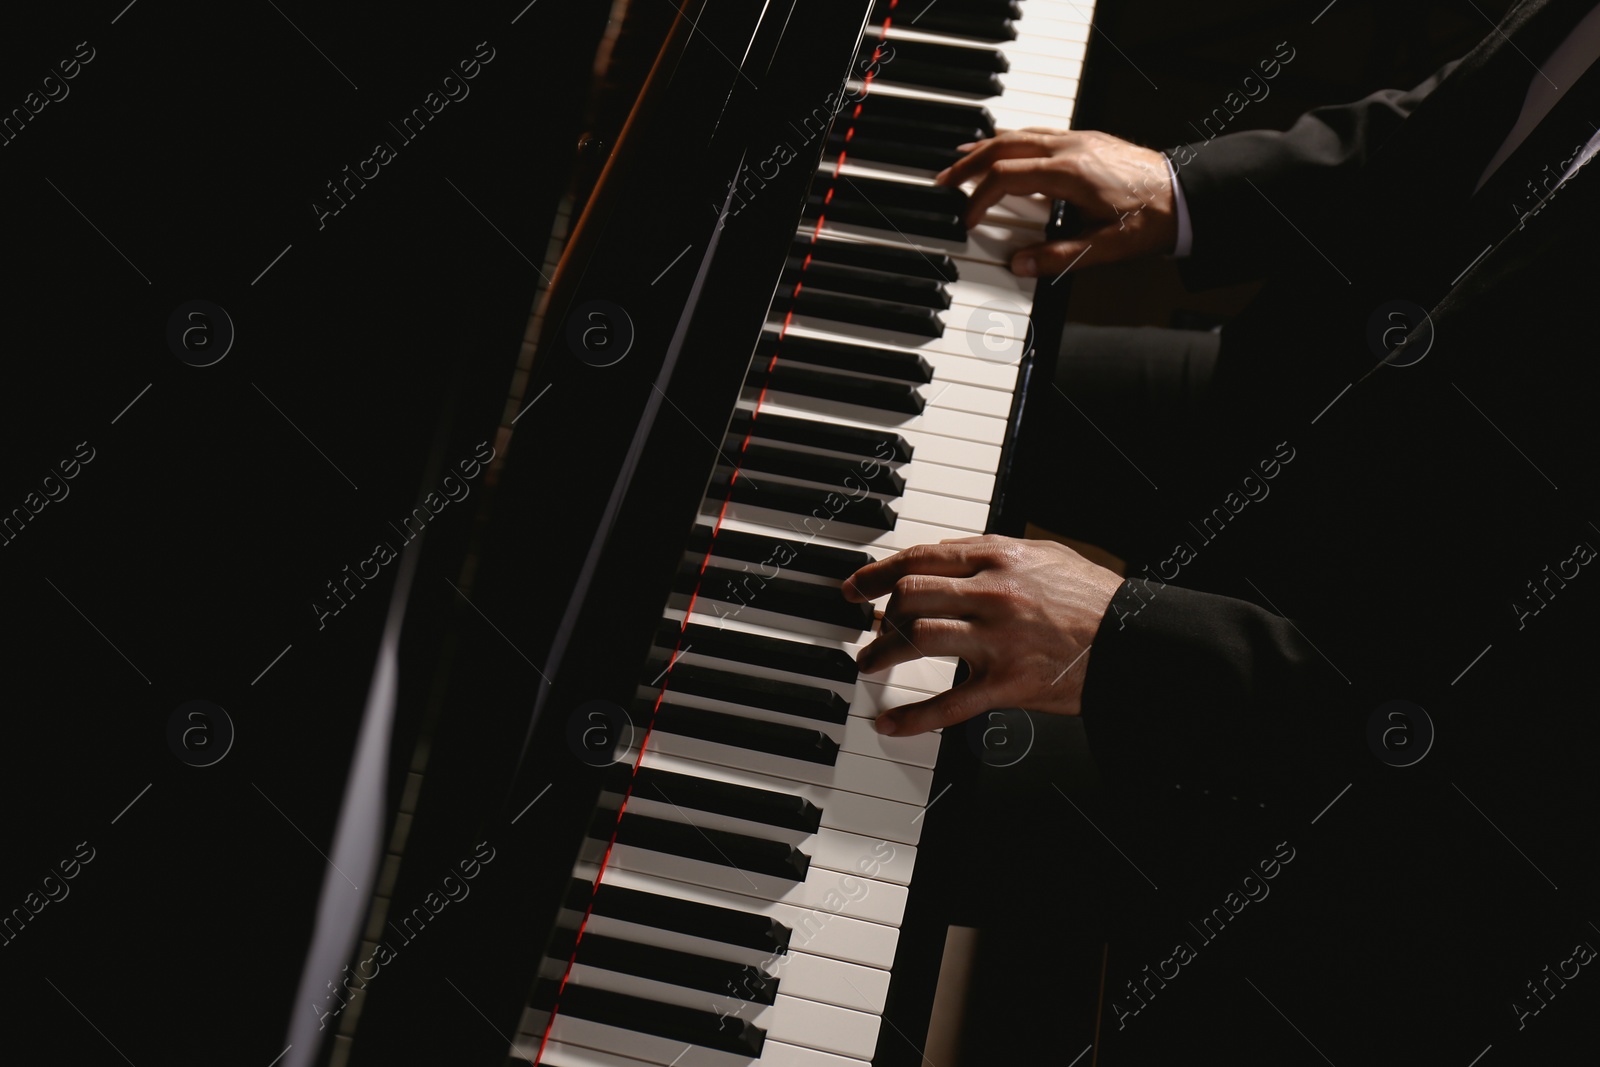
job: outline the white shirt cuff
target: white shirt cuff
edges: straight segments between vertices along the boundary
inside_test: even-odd
[[[1182,186],[1171,158],[1164,155],[1173,192],[1177,229],[1176,241],[1172,256],[1179,258],[1191,255],[1193,237],[1190,218]]]

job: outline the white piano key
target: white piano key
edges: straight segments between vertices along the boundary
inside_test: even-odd
[[[925,402],[924,415],[941,412],[974,414],[1002,420],[1009,418],[1011,405],[1008,397],[998,391],[956,382],[933,382],[916,384],[913,389]],[[806,406],[811,400],[831,404],[838,402],[807,395],[788,393],[775,386],[748,385],[744,391],[744,399],[753,405],[765,388],[766,402],[785,403],[794,406]],[[1021,332],[1021,328],[1010,319],[1000,328],[1013,332]],[[887,412],[892,415],[905,416],[900,412]],[[982,287],[983,292],[989,292],[991,287]],[[989,440],[986,436],[970,439]],[[974,300],[973,307],[982,302]],[[879,409],[861,405],[875,411]],[[974,283],[973,290],[980,288]]]
[[[539,1045],[542,1034],[532,1034],[514,1043],[512,1051],[513,1056],[524,1058],[531,1063],[537,1056],[539,1064],[551,1067],[645,1067],[647,1061],[554,1041],[546,1043],[543,1055],[539,1057]]]
[[[780,958],[774,970],[779,982],[779,993],[853,1009],[881,1014],[885,1009],[891,975],[888,970],[862,966],[808,953],[793,952]]]
[[[997,99],[987,105],[994,118],[997,130],[1036,128],[1059,129],[1072,129],[1075,110],[1075,101],[1063,101],[1061,105],[1044,112],[1036,112],[1023,107],[1001,102]]]
[[[899,664],[885,672],[873,672],[872,680],[930,694],[944,691],[953,684],[956,662],[953,657],[936,657]],[[772,627],[751,619],[740,617],[720,620],[713,614],[698,607],[691,617],[691,623],[716,626],[720,623],[727,629],[823,647],[841,649],[853,658],[871,640],[870,636],[844,641]],[[767,532],[763,527],[728,519],[729,526],[751,532]],[[664,614],[675,622],[683,619],[682,609],[670,609]],[[762,667],[777,678],[787,674]],[[890,550],[885,549],[872,553],[880,557],[889,554]],[[743,665],[753,671],[757,665]],[[814,685],[822,680],[812,679]]]
[[[928,255],[943,253],[957,260],[1007,264],[1016,250],[1039,242],[1038,230],[1031,225],[1019,225],[1003,220],[993,222],[985,221],[969,230],[965,242],[921,235],[913,237],[892,229],[884,229],[825,218],[820,233],[825,236],[856,239],[903,248],[914,248]]]
[[[984,218],[997,224],[1016,227],[1028,226],[1043,231],[1049,221],[1052,201],[1045,195],[1019,196],[1009,195],[987,210]],[[864,163],[856,162],[846,159],[841,172],[851,177],[890,181],[921,187],[934,187],[936,171],[929,168],[914,168],[870,162]],[[976,181],[969,180],[961,186],[969,193],[976,187]]]
[[[995,485],[995,476],[914,459],[899,466],[898,471],[905,479],[907,489],[979,502],[986,507],[992,499]]]
[[[685,809],[667,799],[658,799],[653,790],[637,791],[628,799],[628,815],[646,816],[695,827],[704,831],[721,830],[785,842],[794,846],[809,857],[812,865],[845,874],[857,874],[857,862],[864,856],[878,855],[882,860],[875,877],[880,880],[902,885],[910,884],[915,865],[916,847],[907,843],[821,826],[815,833],[784,829],[719,813]],[[607,794],[609,804],[620,803],[620,794]]]
[[[557,1016],[543,1062],[550,1062],[549,1048],[559,1048],[569,1054],[578,1054],[589,1046],[618,1050],[626,1054],[616,1066],[609,1061],[572,1061],[575,1067],[618,1067],[640,1061],[660,1067],[866,1067],[866,1062],[768,1039],[759,1061],[683,1042],[568,1016]],[[539,1038],[535,1036],[517,1040],[518,1054],[532,1058],[538,1052]]]
[[[760,1060],[696,1046],[687,1046],[682,1042],[558,1014],[551,1030],[552,1039],[546,1050],[546,1060],[551,1047],[572,1050],[588,1047],[615,1050],[626,1057],[662,1067],[788,1067],[864,1067],[864,1061],[770,1040],[766,1041]],[[529,1059],[538,1050],[538,1037],[525,1040],[519,1039],[518,1047]],[[600,1061],[593,1067],[613,1067],[609,1062]],[[588,1062],[576,1061],[578,1067],[591,1067]]]
[[[853,901],[836,902],[827,909],[811,908],[784,901],[766,901],[691,883],[608,867],[602,883],[760,915],[778,921],[791,930],[790,951],[801,951],[874,967],[891,967],[899,937],[898,927],[869,920],[855,913]],[[580,864],[574,874],[592,882],[598,868],[592,864]],[[647,929],[628,922],[618,926]],[[603,916],[591,916],[591,923],[598,923]]]
[[[980,442],[945,436],[901,425],[891,428],[913,448],[913,460],[924,460],[948,466],[960,467],[991,474],[999,468],[1000,448],[998,444]],[[791,410],[788,415],[841,425],[869,426],[869,424],[837,416],[819,416],[809,411]],[[759,417],[754,421],[758,432],[752,435],[754,439],[762,439],[759,432],[760,422]],[[784,413],[763,404],[763,413]],[[750,410],[751,405],[740,405],[745,411]],[[884,429],[880,425],[869,428]]]
[[[798,320],[789,327],[792,335],[861,344],[871,347],[913,352],[923,356],[934,369],[936,381],[944,380],[1010,391],[1014,390],[1018,364],[1026,352],[1024,338],[1015,336],[1017,329],[1005,330],[995,337],[976,340],[966,335],[970,332],[982,333],[988,324],[985,320],[976,320],[969,311],[946,312],[947,323],[953,319],[958,332],[948,330],[938,338],[925,338],[913,345],[890,345],[867,341],[851,331],[851,326],[817,319]],[[1031,308],[1031,297],[1025,288],[1010,302],[1023,312]],[[784,358],[780,344],[779,357]]]
[[[947,329],[967,329],[971,320],[970,313],[960,310],[966,308],[981,308],[997,304],[1005,308],[1028,309],[1032,303],[1031,292],[1020,292],[1016,281],[1020,280],[1006,268],[986,264],[973,264],[974,267],[987,267],[1003,275],[998,284],[982,281],[964,279],[948,286],[953,306],[945,312]],[[1019,316],[1000,320],[1014,325],[1000,327],[1011,332],[1019,332],[1022,328],[1015,323],[1025,323],[1026,319]],[[1042,230],[1035,234],[1033,243],[1040,243],[1045,239]],[[1034,279],[1024,279],[1031,284]]]
[[[726,513],[728,517],[781,530],[792,530],[788,536],[826,533],[829,540],[847,547],[866,549],[877,547],[891,552],[957,537],[972,536],[982,533],[981,529],[964,529],[946,526],[937,526],[901,518],[893,530],[883,531],[815,518],[796,517],[736,502],[729,504]],[[838,627],[806,623],[807,632],[817,632],[809,627],[825,627],[820,636],[848,638],[856,636],[855,632],[847,632]],[[716,515],[702,516],[704,521],[712,521]]]
[[[920,837],[920,807],[804,783],[785,781],[747,769],[715,766],[646,749],[640,766],[723,783],[780,792],[801,797],[821,809],[821,825],[829,829],[914,847]],[[776,829],[768,826],[765,833]]]
[[[976,501],[922,491],[909,487],[895,502],[897,514],[904,519],[928,524],[948,527],[954,530],[981,531],[989,517],[989,499]]]
[[[1091,5],[1081,5],[1069,3],[1058,3],[1034,10],[1030,0],[1018,29],[1024,29],[1032,36],[1083,43],[1088,40],[1093,9]],[[893,33],[894,28],[892,24],[888,32]]]
[[[818,516],[802,517],[808,529],[825,530],[834,539],[857,545],[878,544],[899,548],[958,537],[973,536],[982,531],[977,525],[934,524],[902,515],[890,531],[851,524],[836,519],[830,520]],[[777,524],[794,517],[789,513],[765,508],[750,502],[732,502],[728,508],[728,513],[744,520]],[[827,628],[822,631],[827,636],[851,637],[855,635],[854,629],[847,631],[826,623],[815,623],[808,620],[796,620],[796,625],[818,626]],[[759,608],[753,601],[747,603],[749,608]],[[971,503],[944,497],[954,503]]]
[[[864,965],[792,948],[781,955],[688,937],[675,932],[609,920],[604,916],[592,916],[585,933],[609,937],[639,945],[689,953],[700,956],[745,965],[777,979],[779,994],[855,1010],[881,1013],[885,1009],[892,959],[880,965]],[[563,923],[574,930],[580,915],[575,912],[563,912]],[[705,991],[699,991],[703,1002]]]
[[[1084,45],[1087,39],[1088,19],[1077,16],[1070,7],[1045,5],[1036,10],[1031,2],[1024,6],[1023,19],[1013,21],[1019,39],[1025,34],[1037,39],[1050,40],[1065,44]],[[880,22],[876,20],[869,23],[864,34],[877,39],[887,37],[891,45],[895,40],[918,41],[982,50],[1005,51],[1016,43],[1012,40],[998,42],[958,36],[953,31],[924,29],[907,20],[892,20],[886,34]],[[891,69],[894,61],[892,54],[879,66],[884,73]],[[1079,9],[1086,13],[1093,10],[1086,5]]]
[[[936,101],[986,107],[995,121],[997,129],[1007,129],[1031,127],[1070,128],[1074,105],[1072,101],[1056,99],[1047,107],[1037,111],[1002,97],[981,98],[970,95],[956,95],[920,87],[875,81],[870,92],[911,99]],[[851,83],[851,91],[859,93],[861,83]]]
[[[812,865],[804,881],[791,881],[777,877],[618,843],[612,847],[607,868],[646,874],[695,884],[757,899],[784,902],[804,908],[838,910],[841,900],[848,903],[855,918],[898,926],[904,913],[907,891],[904,886],[867,877],[860,873],[844,873]],[[580,853],[585,862],[597,863],[606,843],[592,838],[585,841]],[[872,860],[870,850],[864,857]]]
[[[1049,65],[1041,67],[1041,72],[1049,73],[1057,66],[1074,61],[1080,69],[1086,50],[1084,40],[1050,36],[1044,20],[1040,21],[1041,31],[1034,32],[1026,15],[1023,19],[1015,22],[1017,36],[1013,39],[999,42],[979,40],[952,35],[948,32],[926,30],[897,21],[889,29],[890,41],[915,41],[981,50],[998,51],[1006,57],[1012,68],[1017,69],[1018,57],[1043,61]],[[882,27],[872,23],[866,31],[870,36],[882,39]],[[886,70],[894,64],[891,57],[882,67]]]
[[[923,518],[934,513],[927,510],[931,505],[924,496],[949,497],[978,504],[987,509],[993,495],[995,477],[974,471],[914,460],[892,466],[906,484],[903,494],[872,493],[872,497],[890,502],[900,515],[922,521],[937,522],[938,518]],[[841,482],[829,483],[763,472],[760,463],[746,465],[744,469],[760,476],[762,484],[787,485],[836,491],[849,491]],[[720,558],[713,551],[713,563],[738,569],[748,565],[748,561]],[[809,580],[803,572],[784,568],[784,576],[802,580]],[[898,501],[907,501],[906,507],[899,506]],[[972,524],[964,521],[964,527]]]
[[[1057,40],[1019,30],[1017,39],[1003,43],[1002,50],[1012,70],[1069,77],[1075,80],[1080,79],[1086,47],[1083,42]]]
[[[834,764],[830,766],[672,734],[652,732],[649,745],[664,753],[734,767],[746,767],[777,778],[792,779],[911,804],[924,804],[931,790],[932,771],[927,768],[845,752],[839,753]]]
[[[883,686],[876,682],[858,682],[851,710],[845,723],[839,724],[752,707],[690,693],[674,692],[669,672],[662,681],[670,701],[678,705],[725,713],[753,720],[819,730],[839,744],[841,754],[851,753],[932,768],[937,762],[939,736],[930,733],[906,738],[886,738],[872,730],[872,722],[887,700],[893,706],[924,697],[923,693],[912,691],[879,693],[872,690]],[[653,701],[658,687],[639,686],[639,695]]]
[[[865,178],[892,181],[902,181],[908,184],[932,187],[934,170],[872,160],[861,160],[847,152],[845,162],[839,168],[840,174],[853,178]],[[829,152],[825,157],[819,171],[822,180],[832,173],[836,164],[836,153]]]
[[[589,967],[579,962],[572,969],[569,981],[574,985],[632,996],[732,1018],[758,1026],[767,1031],[767,1039],[869,1060],[875,1050],[880,1019],[876,1014],[786,995],[781,986],[773,1005],[765,1005],[628,974]],[[563,1016],[558,1012],[557,1027]]]
[[[1016,102],[1032,97],[1076,100],[1078,85],[1077,79],[1059,74],[1048,74],[1014,69],[999,76],[1004,90],[1001,98]]]
[[[995,335],[992,347],[964,336],[972,327],[973,315],[969,312],[956,312],[952,317],[962,324],[960,338],[952,336],[946,345],[933,344],[913,349],[927,361],[932,369],[934,382],[950,382],[997,390],[1009,395],[1014,391],[1020,360],[1026,351],[1024,338]],[[1024,308],[1032,302],[1020,301]]]
[[[769,391],[761,404],[762,413],[821,419],[832,423],[958,439],[999,447],[1005,439],[1007,431],[1006,418],[974,414],[942,407],[936,392],[922,413],[889,412],[863,405],[845,403],[825,398]],[[971,388],[951,385],[947,389]]]

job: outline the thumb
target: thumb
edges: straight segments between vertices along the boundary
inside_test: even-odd
[[[902,705],[880,713],[874,725],[877,732],[890,736],[910,736],[963,722],[997,705],[986,690],[980,686],[974,678],[939,695],[923,700]]]
[[[1127,235],[1113,226],[1107,226],[1067,239],[1043,243],[1021,249],[1012,256],[1011,270],[1022,277],[1057,276],[1069,270],[1075,270],[1127,258],[1133,253],[1127,246]]]

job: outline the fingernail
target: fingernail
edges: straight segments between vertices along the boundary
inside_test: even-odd
[[[1014,264],[1014,272],[1020,276],[1030,277],[1035,276],[1037,269],[1036,260],[1030,256],[1022,256],[1017,259]]]
[[[936,184],[943,184],[946,180],[950,172],[948,168],[935,175],[934,180]]]
[[[874,727],[877,732],[883,735],[891,736],[895,733],[896,725],[894,721],[886,714],[881,714],[874,722]]]
[[[968,142],[956,146],[956,151],[966,152],[976,148],[976,142]]]

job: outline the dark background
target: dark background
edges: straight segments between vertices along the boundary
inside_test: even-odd
[[[0,43],[0,98],[8,110],[85,39],[97,55],[0,155],[7,224],[2,505],[8,512],[85,439],[96,458],[0,552],[7,594],[5,842],[0,898],[7,913],[83,840],[96,857],[0,954],[10,1054],[33,1046],[61,1063],[268,1063],[282,1051],[293,998],[348,762],[398,564],[392,564],[320,632],[311,603],[344,568],[365,559],[424,491],[424,465],[437,440],[451,464],[493,436],[534,295],[552,211],[582,118],[575,89],[586,83],[602,8],[579,0],[441,5],[177,4],[121,1],[59,8]],[[206,769],[183,765],[167,747],[168,715],[192,698],[222,705],[238,732],[228,758]],[[231,353],[211,368],[180,363],[165,341],[169,314],[193,298],[223,306],[238,331]],[[390,129],[486,40],[496,57],[407,145]],[[311,203],[384,139],[398,155],[320,230]],[[424,540],[432,551],[459,548],[472,498],[443,510]],[[438,579],[412,608],[414,643],[453,593]]]
[[[346,7],[264,2],[225,6],[114,0],[38,16],[0,36],[0,113],[8,112],[83,40],[96,56],[0,155],[6,298],[0,416],[0,514],[8,513],[84,440],[96,458],[0,552],[6,607],[3,915],[85,841],[96,857],[0,954],[10,1045],[46,1050],[53,1063],[271,1062],[281,1049],[293,995],[358,717],[367,691],[395,565],[320,631],[310,604],[343,567],[363,560],[420,493],[431,448],[454,460],[493,436],[534,293],[556,195],[565,184],[603,6],[590,0]],[[1311,25],[1323,3],[1102,2],[1096,95],[1081,106],[1085,121],[1147,144],[1173,144],[1283,40],[1298,56],[1230,128],[1281,127],[1308,106],[1416,81],[1475,42],[1508,4],[1337,2]],[[1075,283],[1073,317],[1084,321],[1161,323],[1228,314],[1249,290],[1184,296],[1169,265],[1151,264],[1087,274]],[[167,747],[167,717],[192,698],[221,704],[238,730],[228,758],[208,769],[184,766]],[[172,309],[197,298],[223,306],[238,332],[229,356],[208,369],[180,363],[164,338]],[[410,145],[388,130],[483,40],[496,56]],[[399,155],[321,230],[310,204],[382,139]],[[1261,1062],[1293,1063],[1310,1054],[1260,1003],[1214,1027],[1262,1043]],[[467,509],[451,506],[428,534],[429,551],[459,551]],[[1050,989],[1021,983],[1000,993],[1014,1012],[1049,1011]],[[426,648],[430,611],[449,604],[448,589],[421,600],[412,646]],[[576,428],[604,433],[604,413],[569,413]]]

